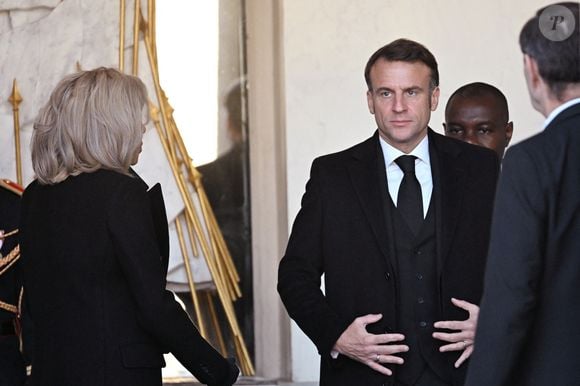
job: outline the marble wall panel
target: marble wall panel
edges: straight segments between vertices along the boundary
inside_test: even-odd
[[[15,78],[23,100],[19,107],[21,134],[20,132],[24,186],[34,178],[30,160],[29,146],[33,122],[40,108],[45,104],[52,89],[62,77],[80,69],[90,69],[101,66],[118,67],[119,35],[119,0],[0,0],[0,177],[16,180],[13,109],[9,99]],[[150,186],[158,182],[162,185],[167,208],[168,220],[172,221],[185,208],[158,135],[150,123],[144,139],[140,161],[135,168]],[[125,72],[131,72],[133,51],[133,31],[134,1],[127,0],[125,32]],[[151,70],[144,43],[141,39],[139,46],[139,60],[138,73],[148,87],[149,97],[155,105],[159,104],[153,85]],[[177,238],[172,234],[170,268],[177,269],[182,265],[182,261]],[[201,281],[207,281],[209,273],[202,259],[193,259],[192,264]],[[146,9],[146,0],[141,0],[142,9]]]

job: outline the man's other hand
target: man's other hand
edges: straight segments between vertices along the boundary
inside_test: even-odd
[[[369,324],[375,323],[382,318],[382,314],[370,314],[356,318],[342,334],[337,341],[333,350],[352,359],[356,360],[385,375],[392,375],[392,371],[381,364],[403,364],[404,360],[394,354],[409,351],[408,346],[403,344],[392,344],[405,340],[404,335],[395,333],[377,334],[377,335],[368,333],[365,327]]]

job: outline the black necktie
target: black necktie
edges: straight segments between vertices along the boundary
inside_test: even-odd
[[[417,234],[423,221],[423,208],[421,188],[415,174],[415,156],[405,155],[394,160],[404,173],[399,189],[397,199],[397,207],[400,212],[414,234]]]

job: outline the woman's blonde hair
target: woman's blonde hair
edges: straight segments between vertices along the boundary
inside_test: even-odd
[[[144,118],[144,111],[147,101],[147,92],[143,82],[136,77],[124,74],[114,69],[102,67],[91,71],[84,71],[68,76],[61,80],[52,93],[47,104],[41,110],[35,122],[31,143],[32,165],[38,181],[43,184],[55,184],[64,180],[69,176],[104,169],[114,170],[126,174],[138,154],[142,142]]]

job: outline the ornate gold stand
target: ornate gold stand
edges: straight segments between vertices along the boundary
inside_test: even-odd
[[[241,296],[239,277],[201,182],[201,175],[193,165],[173,117],[173,110],[160,85],[155,40],[155,0],[148,0],[148,21],[144,20],[139,1],[135,1],[133,48],[133,74],[138,76],[139,41],[143,42],[145,47],[154,85],[157,104],[150,102],[150,114],[168,160],[185,206],[184,213],[176,218],[176,227],[195,312],[197,324],[201,334],[207,339],[208,334],[201,310],[201,300],[205,300],[210,316],[212,327],[215,331],[218,347],[226,355],[226,347],[213,303],[213,297],[217,296],[223,308],[232,337],[236,356],[244,375],[254,375],[254,368],[234,313],[233,302]],[[186,236],[195,256],[199,256],[200,248],[211,275],[215,291],[197,291],[191,269],[186,241]],[[120,27],[119,68],[123,71],[125,30],[125,0],[120,0]],[[202,217],[197,213],[193,200],[198,199]],[[187,235],[184,231],[180,218],[184,219],[187,230]]]

